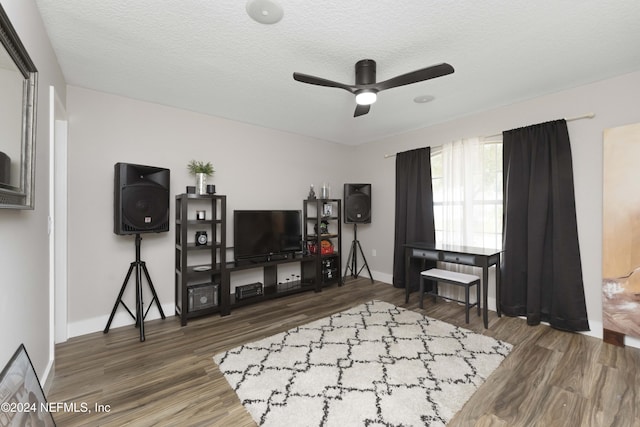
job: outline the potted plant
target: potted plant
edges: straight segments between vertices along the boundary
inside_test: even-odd
[[[215,171],[211,163],[201,161],[191,160],[187,166],[190,173],[196,176],[196,188],[197,194],[201,195],[206,194],[206,179],[208,176],[212,176]]]

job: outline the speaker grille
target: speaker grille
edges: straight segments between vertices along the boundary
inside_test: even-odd
[[[165,189],[158,186],[152,183],[142,183],[128,186],[122,188],[122,198],[123,228],[129,230],[149,231],[162,229],[164,224],[168,225],[169,207]]]

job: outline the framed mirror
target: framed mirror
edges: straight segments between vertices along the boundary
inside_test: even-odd
[[[0,199],[0,208],[34,209],[34,183],[35,169],[34,165],[36,113],[37,109],[37,71],[4,10],[0,4]]]

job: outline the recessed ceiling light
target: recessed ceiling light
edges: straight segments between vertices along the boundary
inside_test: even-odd
[[[414,102],[417,103],[427,103],[432,101],[435,99],[434,96],[428,95],[422,95],[414,98]]]
[[[283,16],[283,10],[281,6],[269,0],[249,0],[246,5],[246,10],[249,16],[256,21],[263,24],[274,24],[280,21]]]

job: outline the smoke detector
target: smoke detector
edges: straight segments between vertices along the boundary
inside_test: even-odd
[[[281,6],[274,2],[269,0],[248,0],[246,7],[246,11],[251,18],[257,22],[264,24],[274,24],[280,21],[283,16],[283,10]]]

